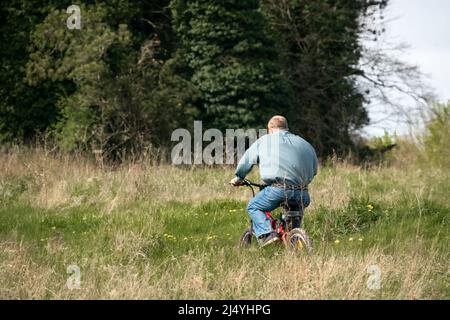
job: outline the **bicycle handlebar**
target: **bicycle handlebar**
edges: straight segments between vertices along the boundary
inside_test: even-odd
[[[253,188],[253,187],[257,187],[261,190],[268,186],[264,184],[258,184],[246,179],[244,179],[242,185],[250,187],[250,188],[252,191],[253,197],[255,196],[255,192]]]
[[[243,185],[248,186],[253,186],[257,187],[262,188],[266,187],[267,185],[262,184],[258,184],[246,179],[243,180]]]

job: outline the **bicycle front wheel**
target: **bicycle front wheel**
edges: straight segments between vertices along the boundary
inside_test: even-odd
[[[247,228],[243,233],[240,238],[238,245],[238,247],[247,247],[251,244],[253,235],[252,230],[251,228]]]

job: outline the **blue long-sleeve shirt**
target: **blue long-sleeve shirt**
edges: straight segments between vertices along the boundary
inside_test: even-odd
[[[245,153],[239,162],[235,173],[237,177],[244,179],[255,163],[259,165],[261,179],[267,184],[278,183],[284,183],[290,185],[308,185],[317,173],[318,160],[314,148],[304,139],[285,130],[284,130],[261,136]]]

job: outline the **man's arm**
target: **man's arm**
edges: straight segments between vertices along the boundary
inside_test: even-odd
[[[257,141],[251,145],[249,149],[245,152],[243,156],[240,160],[237,166],[235,173],[236,176],[241,179],[244,179],[246,176],[251,170],[253,166],[254,165],[258,163],[258,141]]]

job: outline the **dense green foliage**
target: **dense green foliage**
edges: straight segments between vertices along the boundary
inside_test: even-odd
[[[58,95],[65,90],[70,90],[70,86],[62,86],[48,81],[42,82],[39,87],[31,87],[24,81],[25,73],[25,66],[29,57],[27,50],[30,39],[30,33],[38,23],[44,19],[50,6],[56,6],[59,2],[62,7],[70,5],[68,1],[41,1],[39,6],[32,1],[8,0],[1,3],[0,10],[0,98],[0,141],[6,141],[14,139],[27,141],[38,131],[44,130],[50,125],[56,122],[58,111],[56,104],[58,99]]]
[[[190,81],[201,91],[198,103],[202,113],[201,118],[210,126],[222,129],[226,128],[259,127],[266,122],[269,114],[284,113],[288,110],[290,101],[287,88],[284,84],[280,66],[277,62],[277,52],[274,47],[274,41],[270,40],[266,33],[267,25],[263,15],[259,10],[259,0],[242,1],[232,0],[215,2],[206,0],[192,1],[172,1],[174,26],[180,42],[177,56],[181,58],[186,67],[185,73]]]
[[[143,1],[83,1],[81,5],[81,30],[68,30],[65,25],[68,14],[65,9],[72,3],[48,0],[36,5],[30,1],[6,0],[1,5],[1,39],[0,141],[30,141],[43,133],[50,133],[62,149],[98,150],[104,155],[117,160],[124,154],[139,154],[151,147],[168,146],[172,129],[183,127],[191,128],[193,119],[204,121],[204,127],[229,128],[263,127],[274,113],[288,115],[292,130],[311,141],[321,156],[346,153],[355,146],[351,135],[369,121],[364,105],[366,95],[358,89],[357,77],[364,72],[357,67],[363,50],[358,39],[367,32],[366,18],[384,9],[387,1],[339,1],[335,0],[245,1],[228,0],[217,2],[201,0]]]
[[[108,15],[106,6],[99,6],[82,7],[84,29],[66,33],[58,27],[65,22],[65,15],[58,10],[53,10],[31,35],[33,49],[27,67],[27,76],[31,85],[35,85],[44,80],[50,80],[54,82],[70,81],[76,89],[73,93],[60,98],[58,102],[61,112],[61,118],[56,126],[61,147],[70,149],[76,146],[86,149],[100,150],[110,156],[116,157],[126,152],[138,152],[151,143],[158,143],[158,138],[164,137],[164,133],[169,131],[171,123],[182,116],[175,99],[169,95],[165,95],[164,79],[161,75],[162,62],[158,56],[160,50],[160,39],[156,36],[144,41],[138,50],[134,49],[133,38],[127,24],[120,24],[115,28],[106,23]]]

